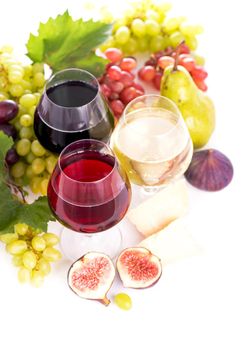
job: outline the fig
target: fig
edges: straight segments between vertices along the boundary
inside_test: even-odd
[[[224,188],[231,182],[233,175],[233,166],[230,160],[224,154],[217,150],[213,149],[203,150],[194,152],[192,160],[189,167],[186,172],[185,176],[188,182],[199,189],[209,191],[218,191]]]
[[[159,258],[151,253],[148,249],[140,247],[134,247],[123,250],[118,258],[117,263],[117,268],[121,279],[123,283],[124,287],[133,288],[145,288],[151,286],[157,282],[161,276],[162,270],[161,262]]]
[[[115,277],[115,268],[110,258],[106,255],[102,253],[96,252],[89,252],[84,255],[72,264],[68,272],[68,284],[72,291],[80,297],[87,299],[92,299],[97,300],[101,302],[105,305],[109,305],[110,301],[107,297],[107,293],[111,286]]]

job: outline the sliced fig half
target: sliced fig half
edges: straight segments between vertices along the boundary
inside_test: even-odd
[[[96,252],[89,252],[80,258],[72,264],[68,272],[68,284],[72,291],[82,298],[90,299],[94,299],[100,301],[105,305],[109,305],[110,301],[107,297],[107,293],[111,286],[115,277],[115,268],[110,258],[106,255],[102,253]]]
[[[148,249],[140,247],[134,247],[123,250],[118,258],[117,263],[117,268],[121,279],[123,283],[124,287],[135,288],[145,288],[151,286],[158,281],[161,275],[162,271],[162,267],[160,259],[156,256],[151,253]]]

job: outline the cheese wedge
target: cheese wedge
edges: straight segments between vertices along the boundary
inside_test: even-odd
[[[169,185],[150,198],[145,201],[135,208],[131,209],[128,214],[129,220],[136,226],[137,230],[145,236],[148,236],[158,231],[166,226],[171,222],[177,218],[187,213],[189,206],[189,201],[188,192],[185,180],[181,179],[174,183]]]
[[[160,258],[163,264],[166,264],[178,261],[191,256],[199,255],[204,251],[193,238],[187,225],[184,219],[181,218],[174,221],[167,226],[167,227],[145,239],[139,243],[139,246],[149,249],[153,254]]]

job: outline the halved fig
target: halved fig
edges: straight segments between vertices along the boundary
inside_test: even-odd
[[[117,263],[117,268],[121,279],[123,283],[124,287],[135,288],[145,288],[151,286],[158,281],[161,275],[162,271],[162,267],[160,259],[156,256],[151,253],[148,249],[139,247],[134,247],[123,250],[118,258]]]
[[[102,253],[94,252],[89,252],[80,258],[72,264],[68,272],[68,284],[72,291],[82,298],[91,299],[97,300],[101,302],[105,305],[108,305],[110,302],[106,295],[112,284],[115,277],[115,268],[110,258],[106,255]]]

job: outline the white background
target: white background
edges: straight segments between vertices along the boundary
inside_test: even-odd
[[[173,0],[174,13],[187,16],[192,22],[204,24],[205,32],[201,39],[200,52],[206,57],[207,62],[209,94],[215,102],[217,113],[217,128],[209,144],[228,155],[234,164],[235,174],[233,181],[228,188],[218,193],[205,193],[189,187],[191,200],[190,219],[195,239],[201,244],[205,252],[203,256],[192,258],[167,266],[159,283],[152,288],[143,291],[131,290],[125,291],[132,296],[133,308],[128,312],[123,312],[112,304],[107,309],[98,303],[79,299],[68,288],[66,282],[66,270],[68,266],[66,260],[55,266],[41,289],[18,285],[16,274],[18,270],[11,265],[10,258],[1,247],[0,254],[0,348],[5,350],[14,349],[101,349],[148,349],[185,350],[229,349],[244,350],[245,292],[244,280],[245,270],[244,187],[244,113],[245,90],[244,85],[244,12],[242,8],[242,1],[235,0],[227,2],[184,0]],[[0,19],[0,44],[11,43],[24,53],[24,46],[30,32],[36,30],[40,21],[44,21],[68,8],[75,17],[83,16],[82,1],[10,1],[1,2]],[[109,297],[124,288],[118,282],[110,293]],[[125,236],[136,234],[125,227]],[[120,1],[112,1],[119,8]],[[137,240],[137,236],[131,238]]]

